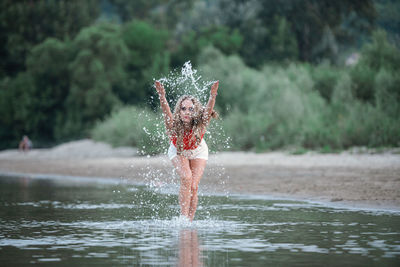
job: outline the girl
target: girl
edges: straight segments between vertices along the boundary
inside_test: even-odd
[[[204,171],[208,157],[208,147],[203,137],[211,118],[217,118],[218,115],[214,108],[219,82],[219,80],[212,85],[208,104],[204,108],[199,101],[194,97],[189,95],[183,95],[178,101],[172,114],[165,96],[165,90],[162,84],[156,80],[155,86],[159,96],[167,133],[171,142],[168,152],[168,156],[172,162],[175,169],[180,177],[181,182],[179,194],[179,201],[181,209],[181,214],[192,221],[195,215],[198,201],[198,186]]]

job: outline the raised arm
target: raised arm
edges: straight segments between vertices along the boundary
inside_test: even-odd
[[[155,84],[156,89],[160,99],[160,105],[162,110],[166,128],[168,134],[169,134],[173,127],[173,116],[165,96],[165,90],[162,84],[158,81],[156,81]]]
[[[212,85],[210,95],[209,100],[205,109],[205,111],[203,119],[208,123],[211,119],[211,115],[213,111],[216,99],[219,84],[219,80]]]

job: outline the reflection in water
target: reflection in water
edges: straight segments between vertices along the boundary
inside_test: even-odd
[[[195,267],[202,266],[200,259],[200,253],[198,235],[196,229],[182,229],[179,234],[179,262],[178,266],[185,266]]]

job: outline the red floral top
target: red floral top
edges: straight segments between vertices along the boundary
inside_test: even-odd
[[[185,131],[184,133],[183,140],[183,150],[192,150],[197,148],[199,146],[197,145],[196,144],[196,138],[192,138],[193,133],[191,129],[190,132]],[[177,136],[175,135],[170,138],[175,147],[177,146]],[[204,134],[204,131],[201,136],[200,142],[203,138]]]

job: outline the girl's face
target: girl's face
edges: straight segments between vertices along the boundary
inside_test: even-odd
[[[187,99],[183,101],[182,101],[180,109],[180,116],[181,120],[185,123],[190,123],[192,119],[192,117],[194,113],[194,105],[192,101],[188,99]]]

